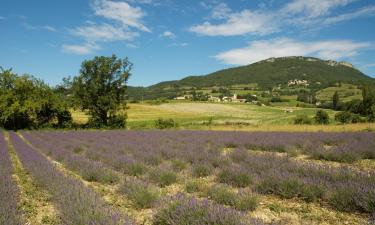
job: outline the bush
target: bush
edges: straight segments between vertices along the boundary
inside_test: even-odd
[[[237,202],[236,200],[235,208],[242,211],[246,211],[251,210],[251,211],[256,209],[259,203],[258,198],[252,194],[246,193],[247,194],[242,194],[237,197]]]
[[[236,187],[245,187],[249,186],[252,182],[251,176],[246,173],[242,172],[240,172],[228,169],[224,169],[219,173],[218,178],[217,177],[218,182],[232,185]]]
[[[352,121],[352,114],[350,112],[344,111],[345,112],[340,112],[335,115],[335,120],[339,122],[344,124],[349,123]]]
[[[323,110],[318,110],[316,113],[315,117],[314,118],[316,123],[319,124],[329,124],[329,117],[328,113]]]
[[[301,115],[297,115],[295,119],[294,120],[294,124],[312,124],[312,122],[313,122],[311,118],[310,118],[305,114]]]
[[[185,162],[181,160],[176,159],[171,161],[173,170],[177,172],[179,172],[187,168],[185,167],[187,166]]]
[[[209,189],[207,194],[211,199],[220,204],[222,204],[230,206],[235,206],[236,202],[236,194],[229,190],[229,187],[216,185],[218,186],[214,186]]]
[[[158,183],[161,187],[164,187],[172,184],[177,182],[177,175],[173,172],[156,169],[149,174],[149,178],[154,182]]]
[[[197,180],[189,180],[185,185],[185,189],[187,193],[205,192],[207,192],[207,188],[208,188],[206,184],[201,181]]]
[[[210,225],[234,225],[257,224],[261,224],[260,222],[251,220],[245,222],[245,218],[239,213],[232,209],[228,208],[215,204],[213,204],[207,201],[200,201],[193,198],[187,198],[179,195],[176,199],[168,203],[155,214],[152,225],[199,225],[203,224]]]
[[[167,129],[174,128],[178,127],[178,124],[172,119],[165,119],[159,118],[159,119],[155,121],[155,127],[158,129]]]
[[[159,193],[156,188],[154,188],[150,186],[145,183],[135,179],[127,179],[120,187],[119,192],[126,195],[133,203],[137,209],[151,208],[159,198]]]
[[[132,176],[139,176],[145,173],[146,169],[146,168],[143,164],[139,163],[132,163],[128,165],[127,165],[124,172],[129,175]]]
[[[126,114],[119,114],[121,115],[116,115],[109,118],[108,123],[108,127],[114,129],[125,128],[126,126],[126,121],[127,117]]]
[[[356,205],[355,195],[355,191],[350,189],[351,188],[340,188],[332,194],[332,195],[329,199],[329,203],[336,209],[341,211],[345,211],[349,212],[358,210],[358,208]]]
[[[213,169],[212,167],[208,165],[196,164],[197,165],[193,165],[192,172],[193,176],[196,177],[205,177],[211,175]]]

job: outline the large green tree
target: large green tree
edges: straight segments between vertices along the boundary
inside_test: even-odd
[[[87,110],[91,117],[91,123],[97,127],[106,126],[124,127],[126,120],[126,100],[127,80],[131,74],[132,64],[127,58],[121,59],[114,55],[110,57],[99,56],[93,59],[84,61],[81,66],[80,75],[74,78],[72,86],[74,96],[82,110]]]
[[[25,75],[19,76],[10,70],[3,70],[0,66],[0,126],[9,129],[39,128],[52,123],[58,125],[63,126],[65,122],[70,122],[71,119],[70,114],[62,98],[55,94],[51,88],[43,82],[29,75]]]

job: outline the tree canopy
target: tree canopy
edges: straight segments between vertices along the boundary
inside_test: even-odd
[[[64,126],[66,122],[70,122],[71,120],[70,114],[62,98],[54,93],[52,89],[42,81],[35,78],[29,75],[24,75],[20,76],[13,73],[11,69],[7,70],[0,68],[0,126],[8,129],[12,129],[39,128],[47,125],[53,123],[57,126]]]
[[[98,127],[107,126],[120,128],[125,127],[126,115],[126,98],[127,80],[131,74],[132,64],[127,58],[121,59],[114,55],[110,57],[99,56],[93,59],[84,61],[81,66],[80,75],[74,78],[72,83],[72,87],[74,98],[78,100],[76,102],[82,110],[87,110],[91,117],[90,122],[92,126]]]

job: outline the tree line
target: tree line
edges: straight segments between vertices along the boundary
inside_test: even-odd
[[[73,78],[64,78],[62,84],[55,87],[51,87],[41,80],[29,75],[19,75],[13,72],[12,69],[4,69],[0,67],[0,127],[13,130],[24,129],[35,129],[48,127],[57,128],[69,128],[74,126],[70,109],[75,108],[87,112],[90,116],[89,122],[82,127],[101,128],[124,128],[126,125],[126,118],[127,82],[130,76],[133,65],[127,58],[122,59],[113,54],[111,57],[97,56],[90,60],[83,61],[80,70],[79,75]]]

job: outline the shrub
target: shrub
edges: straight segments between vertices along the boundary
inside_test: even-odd
[[[246,193],[247,194],[242,194],[237,197],[237,202],[236,200],[235,208],[242,211],[246,211],[251,210],[251,211],[256,209],[259,203],[258,198],[252,194]]]
[[[209,189],[207,194],[211,199],[220,204],[222,204],[230,206],[235,206],[236,202],[236,194],[229,190],[229,187],[216,185],[217,186],[214,186]]]
[[[249,186],[252,182],[251,176],[244,172],[231,170],[229,169],[224,169],[219,173],[218,178],[217,177],[218,182],[232,185],[236,187],[245,187]]]
[[[306,124],[312,124],[312,122],[313,122],[311,118],[310,118],[305,114],[301,115],[297,115],[295,119],[294,120],[294,124],[301,124],[299,125]]]
[[[165,119],[159,118],[159,119],[155,121],[155,127],[158,129],[168,129],[178,127],[178,124],[172,119]]]
[[[132,176],[139,176],[145,173],[146,169],[146,168],[143,164],[139,163],[132,163],[128,165],[127,165],[124,172],[129,175]]]
[[[181,160],[176,159],[171,161],[172,167],[174,171],[179,172],[185,169],[186,168],[186,164],[185,162]]]
[[[126,126],[126,121],[127,117],[126,114],[121,114],[117,115],[114,116],[110,117],[109,118],[108,123],[108,127],[114,129],[125,128]]]
[[[164,187],[172,184],[177,182],[177,176],[174,172],[170,171],[160,170],[161,169],[157,169],[150,172],[149,177],[152,181],[157,183],[162,187]]]
[[[207,165],[199,164],[195,164],[197,165],[193,165],[192,172],[193,176],[196,177],[204,177],[209,176],[212,172],[213,168],[211,166]]]
[[[342,211],[346,211],[348,212],[358,210],[355,199],[355,191],[349,188],[341,188],[337,190],[336,190],[329,199],[329,203],[336,209]]]
[[[120,187],[119,192],[126,195],[133,203],[134,204],[136,208],[142,209],[147,208],[151,208],[158,199],[159,197],[159,193],[156,188],[154,188],[150,186],[145,183],[135,179],[127,179]]]
[[[301,197],[307,202],[315,202],[319,200],[320,199],[324,198],[325,190],[326,189],[322,186],[318,185],[307,185],[309,186],[304,186],[301,191]]]
[[[196,180],[189,180],[185,185],[185,189],[187,193],[205,192],[209,191],[207,190],[208,186],[204,183],[202,181]]]
[[[281,181],[281,182],[279,186],[279,192],[278,194],[284,198],[288,198],[287,199],[299,196],[303,188],[303,184],[301,184],[298,180],[294,179],[288,179]]]
[[[201,201],[197,200],[194,198],[187,198],[179,195],[176,199],[168,203],[155,214],[152,225],[199,225],[203,224],[210,225],[234,225],[257,224],[262,224],[261,222],[250,219],[250,221],[245,221],[245,218],[239,213],[232,209],[228,208],[215,204],[211,203],[207,200]]]
[[[345,112],[340,112],[336,114],[335,115],[335,120],[339,122],[344,124],[346,123],[350,123],[352,120],[352,114],[350,112],[344,111]]]
[[[328,113],[323,110],[318,110],[316,113],[315,117],[314,118],[316,123],[319,124],[328,124],[329,122],[329,117]]]

